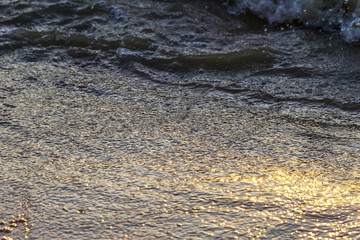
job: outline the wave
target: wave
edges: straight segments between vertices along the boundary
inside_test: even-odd
[[[240,14],[249,11],[266,20],[271,24],[276,23],[292,23],[297,22],[309,26],[319,27],[327,31],[340,31],[346,42],[356,42],[360,41],[360,1],[356,0],[240,0],[230,1],[228,0],[227,3],[229,10],[232,14]]]

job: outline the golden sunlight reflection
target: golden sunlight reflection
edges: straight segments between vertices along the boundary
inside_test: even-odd
[[[100,83],[112,81],[123,90],[116,96],[90,94],[86,91],[52,88],[46,84],[30,87],[17,95],[12,94],[7,101],[15,105],[4,125],[3,131],[4,141],[0,142],[1,164],[4,174],[2,181],[6,183],[1,199],[5,204],[0,206],[0,237],[37,238],[49,232],[59,234],[58,239],[68,239],[70,235],[80,239],[147,239],[152,237],[158,239],[274,239],[360,239],[360,201],[358,153],[359,145],[353,138],[333,137],[332,132],[342,136],[351,134],[354,128],[332,125],[326,126],[305,122],[299,123],[281,116],[263,114],[263,109],[249,110],[227,100],[214,101],[213,97],[182,92],[138,87],[138,81],[115,74],[89,76],[84,73],[72,74],[65,70],[45,66],[43,79],[52,79],[53,75],[68,76],[67,81],[75,83],[84,76]],[[35,65],[24,65],[22,72],[35,69]],[[17,70],[11,78],[18,79],[25,78]],[[191,105],[184,115],[185,103]],[[21,81],[13,80],[14,87]],[[19,212],[26,214],[15,218]]]
[[[214,227],[228,227],[234,229],[238,226],[247,226],[248,237],[259,238],[269,238],[277,236],[276,232],[283,234],[289,232],[286,236],[307,239],[324,239],[324,235],[330,239],[341,239],[346,235],[348,239],[356,239],[360,232],[360,196],[359,187],[356,182],[343,182],[339,184],[324,176],[318,178],[307,174],[295,173],[280,168],[272,171],[263,172],[257,176],[231,173],[227,175],[218,174],[214,177],[198,178],[196,188],[210,192],[216,196],[212,199],[213,204],[206,206],[198,206],[197,211],[202,212],[211,212],[216,213],[213,218],[201,221]],[[234,218],[226,221],[218,217],[222,213],[232,213]]]

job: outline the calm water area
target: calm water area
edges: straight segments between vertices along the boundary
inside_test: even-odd
[[[344,33],[345,23],[331,29],[314,24],[306,25],[301,17],[295,16],[296,21],[272,23],[250,4],[270,1],[232,1],[200,0],[123,0],[103,1],[81,0],[0,0],[0,239],[270,239],[360,239],[360,46],[355,33],[350,36]],[[354,19],[357,1],[346,1]],[[239,12],[240,6],[249,10]]]

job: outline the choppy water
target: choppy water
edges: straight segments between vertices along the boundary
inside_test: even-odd
[[[296,11],[287,5],[291,3],[302,11],[310,8],[310,1],[281,1],[275,6],[273,1],[230,1],[225,5],[220,1],[175,1],[123,0],[98,2],[89,0],[69,1],[3,1],[0,7],[0,237],[18,239],[144,239],[152,238],[255,239],[360,239],[360,233],[360,150],[360,53],[355,23],[352,36],[344,34],[344,26],[357,19],[358,1],[326,1],[314,3],[312,15],[296,15]],[[322,26],[309,21],[315,17],[325,18]],[[326,27],[335,17],[338,21],[331,29]],[[292,17],[281,12],[285,5]],[[329,9],[338,14],[324,14]]]
[[[269,0],[235,0],[231,5],[231,12],[236,13],[243,13],[246,11],[250,11],[262,18],[266,19],[271,23],[292,23],[296,22],[304,24],[307,26],[314,26],[319,27],[327,31],[334,31],[339,30],[347,42],[358,42],[360,38],[360,2],[356,0],[291,0],[279,1]]]

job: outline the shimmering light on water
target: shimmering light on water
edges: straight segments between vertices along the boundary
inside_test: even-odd
[[[17,7],[0,4],[0,33],[0,170],[0,238],[27,239],[132,239],[168,238],[185,239],[358,239],[360,226],[359,172],[360,142],[359,48],[344,44],[342,39],[328,40],[330,36],[297,26],[272,26],[251,15],[234,17],[217,1],[111,1],[99,3],[84,0],[71,2],[37,1],[14,3]]]
[[[172,92],[165,88],[142,85],[130,78],[117,73],[106,75],[93,73],[100,82],[108,84],[115,79],[122,78],[122,82],[116,82],[120,89],[108,96],[93,96],[80,90],[60,90],[46,81],[51,77],[68,72],[69,84],[88,77],[87,73],[79,72],[75,69],[59,69],[47,65],[46,72],[42,72],[42,82],[29,82],[27,90],[14,96],[8,96],[7,101],[16,104],[9,116],[17,126],[13,125],[2,129],[2,167],[6,173],[6,194],[2,194],[2,201],[9,204],[1,206],[6,228],[11,223],[12,215],[21,214],[31,226],[26,228],[12,227],[11,236],[37,236],[44,233],[56,232],[59,238],[90,236],[100,238],[141,238],[145,237],[178,238],[277,238],[292,238],[319,239],[341,237],[357,238],[359,234],[359,212],[360,200],[356,162],[358,143],[351,138],[344,138],[336,145],[328,139],[321,140],[317,145],[303,133],[310,131],[326,136],[334,127],[320,129],[317,125],[307,124],[307,128],[299,128],[291,123],[274,121],[229,100],[195,93],[191,97],[187,91]],[[18,88],[16,80],[30,68],[41,72],[41,67],[29,63],[6,75],[8,88]],[[336,161],[335,156],[352,164],[352,169],[346,172],[341,169],[348,167]],[[349,146],[345,155],[341,153],[341,147]],[[357,134],[342,130],[346,136]],[[186,105],[191,106],[184,117]],[[332,154],[325,153],[331,149]]]

